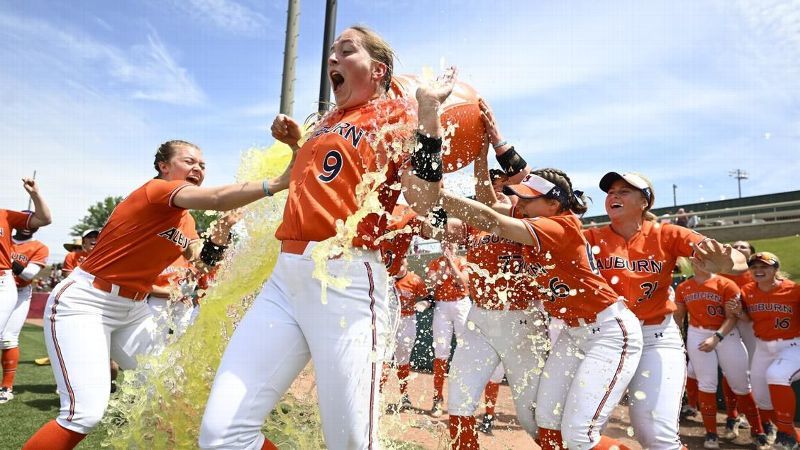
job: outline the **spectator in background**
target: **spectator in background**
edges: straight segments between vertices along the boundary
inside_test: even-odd
[[[94,247],[100,232],[94,229],[84,231],[79,243],[77,238],[71,243],[64,244],[63,247],[69,252],[65,258],[63,265],[62,274],[64,277],[68,276],[71,272],[83,262]]]
[[[687,226],[691,229],[695,228],[699,225],[701,220],[700,217],[691,210],[688,213],[689,216]]]
[[[685,208],[679,208],[676,213],[675,220],[675,224],[684,227],[688,227],[689,218],[684,209]]]

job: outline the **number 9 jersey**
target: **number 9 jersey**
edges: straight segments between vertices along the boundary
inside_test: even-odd
[[[626,299],[628,306],[640,320],[660,323],[667,314],[671,314],[677,308],[669,298],[669,290],[672,280],[672,271],[676,264],[677,258],[681,256],[688,257],[693,253],[693,246],[706,238],[700,234],[687,228],[671,224],[660,224],[644,220],[641,230],[627,241],[608,225],[584,230],[584,234],[592,248],[597,268],[613,289]]]

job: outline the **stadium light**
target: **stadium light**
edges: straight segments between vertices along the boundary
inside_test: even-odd
[[[748,179],[748,175],[746,171],[739,169],[735,169],[730,171],[729,172],[729,176],[733,177],[737,179],[738,189],[738,195],[741,199],[741,180],[745,180]]]

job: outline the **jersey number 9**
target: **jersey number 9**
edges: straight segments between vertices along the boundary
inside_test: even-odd
[[[323,183],[328,183],[337,177],[343,166],[343,158],[341,153],[337,150],[331,150],[324,156],[322,167],[322,172],[318,177]]]

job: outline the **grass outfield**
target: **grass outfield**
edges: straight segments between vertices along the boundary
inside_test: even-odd
[[[780,270],[789,274],[790,278],[796,282],[800,282],[800,236],[797,235],[789,237],[750,241],[757,251],[767,251],[776,254],[779,258],[781,262],[781,266]]]
[[[0,405],[0,448],[19,449],[35,431],[43,424],[57,416],[59,405],[58,396],[55,392],[55,384],[51,366],[35,366],[33,360],[47,355],[42,328],[37,326],[25,325],[20,336],[20,359],[14,387],[15,398],[10,402]],[[100,449],[102,434],[88,436],[77,448],[82,449]]]

